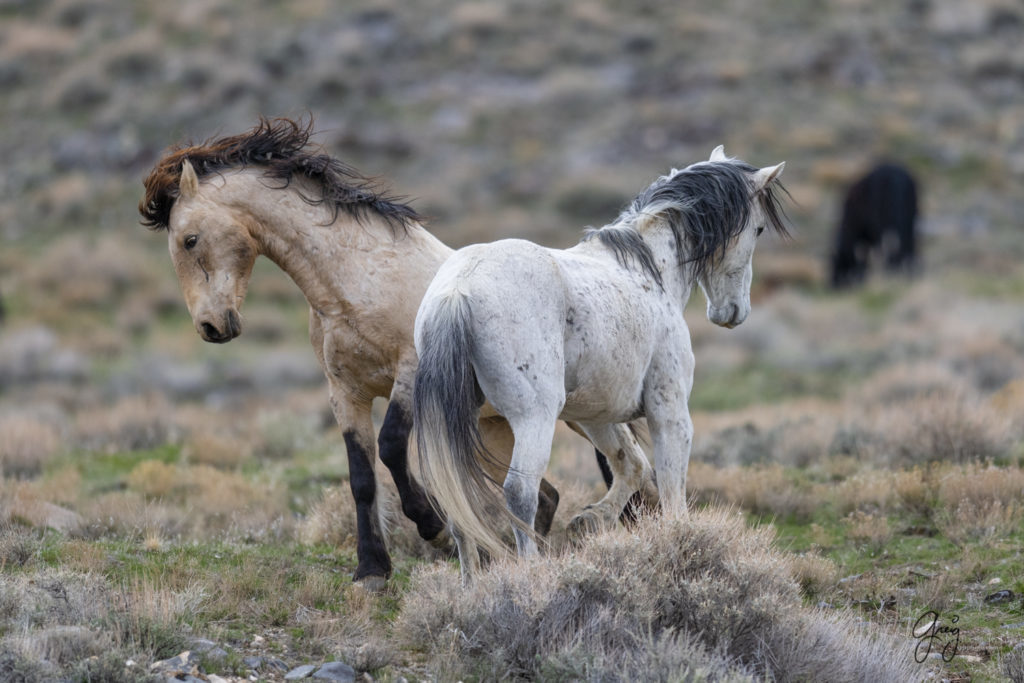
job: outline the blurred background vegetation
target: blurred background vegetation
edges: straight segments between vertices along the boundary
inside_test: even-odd
[[[169,389],[195,398],[222,384],[317,379],[312,357],[281,350],[305,337],[305,313],[299,293],[263,263],[246,312],[250,334],[229,352],[205,349],[189,332],[161,236],[147,235],[136,215],[141,179],[166,146],[249,129],[260,115],[314,115],[324,148],[367,173],[381,176],[431,218],[430,229],[453,246],[514,235],[561,247],[575,243],[584,225],[601,225],[657,174],[704,158],[715,145],[761,166],[786,160],[796,242],[770,245],[758,269],[767,290],[782,285],[819,289],[843,186],[879,156],[907,163],[923,184],[926,269],[956,264],[985,275],[962,285],[986,295],[1015,296],[1024,293],[1016,220],[1024,198],[1015,190],[1024,175],[1024,14],[1017,3],[997,0],[739,2],[508,2],[398,1],[184,2],[171,5],[80,0],[6,0],[0,4],[0,239],[0,290],[6,310],[5,336],[32,327],[36,337],[0,344],[0,379],[6,400],[13,382],[30,373],[99,379],[106,395]],[[255,378],[235,363],[276,348],[271,377]],[[885,308],[892,298],[882,291],[864,304]]]

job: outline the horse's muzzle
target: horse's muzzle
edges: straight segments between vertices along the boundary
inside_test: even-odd
[[[719,326],[730,329],[734,328],[743,322],[747,316],[748,311],[743,307],[735,303],[719,308],[711,308],[708,312],[708,317],[711,322]]]
[[[201,336],[205,341],[213,343],[227,343],[241,334],[241,321],[239,315],[234,310],[230,310],[225,317],[223,325],[219,327],[208,321],[203,321],[199,326],[199,331]]]

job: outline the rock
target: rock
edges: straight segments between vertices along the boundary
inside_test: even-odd
[[[176,656],[155,662],[150,665],[150,670],[157,673],[168,674],[172,676],[183,674],[189,675],[198,673],[198,653],[191,651],[185,651]]]
[[[356,671],[350,666],[342,662],[330,662],[325,664],[313,674],[313,678],[337,682],[338,683],[355,683]]]
[[[984,602],[988,604],[1000,604],[1012,601],[1014,598],[1014,594],[1011,590],[1005,589],[991,594],[984,598]]]
[[[262,667],[264,662],[263,657],[253,656],[245,656],[242,661],[244,666],[249,669],[256,670]]]
[[[201,638],[194,638],[189,643],[193,652],[201,653],[205,653],[216,647],[216,643],[210,640]]]
[[[284,676],[285,680],[298,680],[309,677],[317,670],[317,666],[313,665],[302,665],[287,672]]]
[[[206,652],[204,654],[207,659],[214,660],[222,660],[228,657],[228,652],[223,649],[219,647],[214,647]]]
[[[269,659],[264,661],[264,667],[275,670],[280,673],[288,672],[289,666],[283,661],[279,659]]]

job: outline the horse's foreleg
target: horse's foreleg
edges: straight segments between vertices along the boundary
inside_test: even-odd
[[[648,419],[654,451],[654,457],[658,491],[662,509],[671,514],[686,514],[686,477],[693,436],[693,424],[685,401],[672,402],[672,408],[664,404],[653,409],[648,408]]]
[[[643,399],[653,448],[658,491],[662,510],[671,515],[686,514],[686,476],[693,438],[693,424],[689,413],[688,400],[692,388],[694,361],[687,334],[676,344],[666,343],[662,354],[652,362],[645,384]]]
[[[392,396],[378,439],[380,458],[389,470],[397,489],[400,499],[403,513],[416,524],[418,533],[423,539],[442,546],[449,544],[444,522],[431,505],[421,484],[414,479],[410,472],[408,460],[408,445],[412,424],[411,414],[398,399]]]
[[[606,460],[612,475],[611,485],[607,493],[600,501],[587,507],[570,522],[569,529],[572,536],[579,537],[597,528],[614,525],[633,495],[644,488],[653,478],[650,465],[628,425],[588,424],[581,426],[586,435],[600,452],[607,453]]]
[[[352,401],[332,387],[331,402],[332,409],[339,424],[342,428],[348,457],[350,485],[356,508],[357,528],[357,555],[358,563],[353,580],[372,590],[380,590],[391,573],[391,564],[383,537],[378,509],[377,486],[374,469],[375,447],[370,405]]]

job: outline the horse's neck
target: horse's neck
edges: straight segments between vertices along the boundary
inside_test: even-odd
[[[672,228],[663,220],[649,222],[643,229],[641,235],[650,248],[662,277],[662,287],[672,301],[679,302],[680,310],[687,304],[694,285],[691,268],[685,264],[689,257],[687,253],[681,259],[677,252],[677,244]],[[683,248],[688,248],[684,241]]]
[[[247,206],[253,220],[250,228],[262,254],[283,269],[301,289],[312,307],[324,315],[348,315],[354,310],[377,309],[382,301],[411,298],[418,302],[436,271],[452,250],[418,224],[410,224],[407,229],[394,228],[371,211],[358,221],[343,211],[336,216],[331,208],[307,203],[296,189],[269,190],[261,186],[261,190]]]

